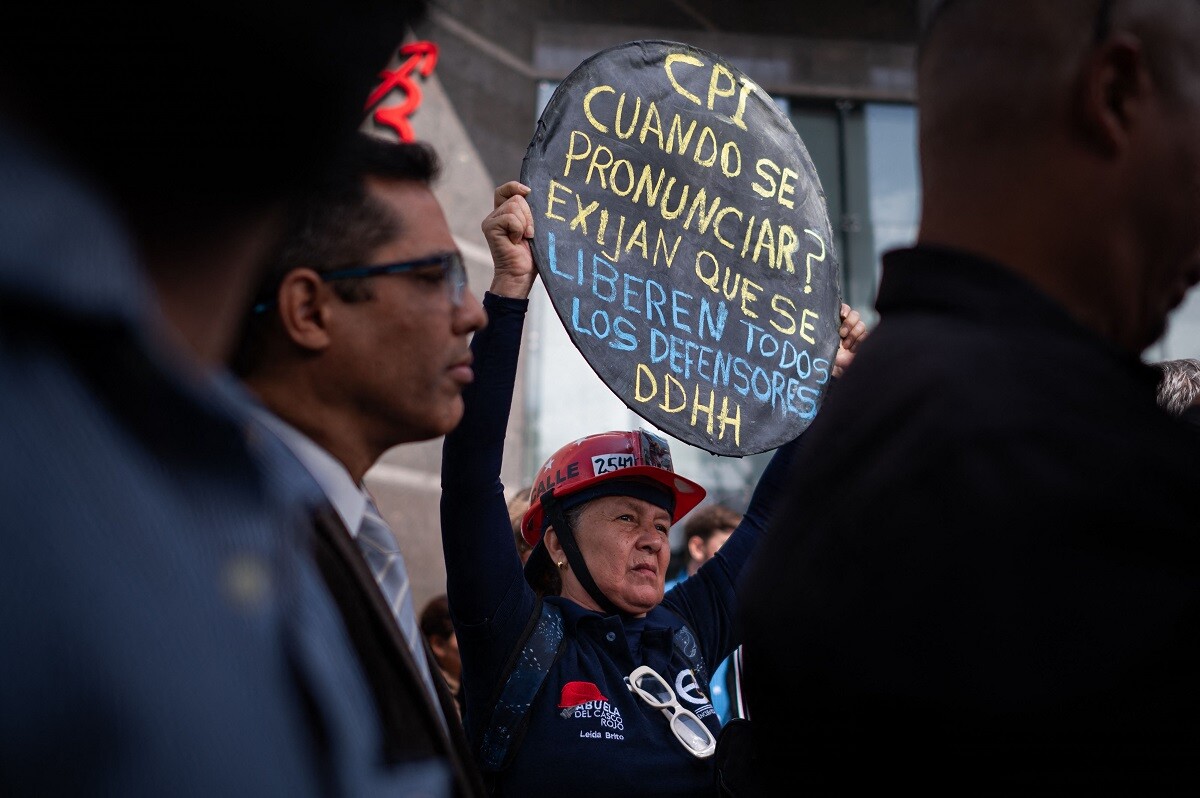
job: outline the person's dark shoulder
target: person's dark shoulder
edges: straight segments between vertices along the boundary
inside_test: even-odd
[[[831,380],[816,418],[806,433],[805,449],[821,448],[824,457],[837,450],[849,439],[878,437],[877,444],[889,439],[896,445],[902,441],[891,434],[901,429],[924,428],[927,435],[953,437],[962,425],[973,426],[980,417],[979,408],[996,406],[994,391],[978,389],[998,378],[982,365],[986,359],[979,354],[986,343],[977,342],[975,333],[956,320],[907,315],[879,325],[862,344],[854,360],[842,376]]]

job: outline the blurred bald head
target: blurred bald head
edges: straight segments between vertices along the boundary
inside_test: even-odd
[[[1054,113],[1056,101],[1072,80],[1072,65],[1092,39],[1091,16],[1096,10],[1096,0],[1060,0],[1056,3],[1034,0],[949,0],[937,8],[919,52],[920,123],[922,139],[939,147],[979,146],[983,144],[1011,145],[1014,139],[1038,135]]]
[[[932,12],[919,52],[920,134],[935,156],[964,147],[1021,147],[1067,121],[1072,110],[1070,93],[1078,87],[1079,69],[1091,50],[1115,32],[1133,33],[1145,44],[1143,51],[1150,72],[1163,90],[1179,94],[1187,76],[1195,74],[1200,48],[1194,47],[1200,4],[1194,0],[945,0]]]
[[[1200,275],[1200,12],[1200,0],[947,0],[933,11],[918,53],[919,133],[923,196],[920,241],[973,252],[1009,266],[1059,302],[1076,320],[1130,351],[1140,351],[1162,335],[1168,314]]]

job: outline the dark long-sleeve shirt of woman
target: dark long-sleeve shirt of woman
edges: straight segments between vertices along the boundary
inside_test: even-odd
[[[690,796],[712,794],[712,759],[698,759],[687,752],[672,732],[666,716],[630,692],[625,678],[639,665],[650,665],[667,679],[683,704],[694,712],[716,733],[720,723],[707,698],[707,685],[699,684],[671,640],[683,622],[693,630],[702,659],[712,668],[735,649],[736,582],[762,531],[787,469],[794,443],[781,448],[763,475],[741,525],[718,554],[695,575],[668,593],[660,605],[638,619],[589,611],[559,596],[545,597],[562,611],[565,635],[561,650],[529,712],[528,725],[510,766],[496,775],[496,796],[570,795],[574,797],[625,795]],[[467,732],[477,744],[489,720],[500,683],[536,605],[537,595],[527,583],[513,541],[503,487],[499,476],[527,302],[488,294],[484,296],[490,324],[473,337],[476,380],[464,391],[465,415],[457,429],[446,437],[443,454],[441,515],[449,601],[460,646]]]

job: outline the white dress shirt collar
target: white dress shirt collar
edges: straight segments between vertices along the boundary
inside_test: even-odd
[[[364,486],[355,483],[344,465],[303,433],[262,406],[255,408],[255,414],[263,424],[274,432],[311,474],[333,506],[352,537],[357,537],[369,496]]]

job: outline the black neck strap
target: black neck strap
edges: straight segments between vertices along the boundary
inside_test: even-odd
[[[540,498],[545,517],[553,527],[562,546],[568,562],[575,573],[576,577],[589,595],[606,614],[622,615],[621,612],[598,587],[588,569],[574,537],[573,531],[559,502],[552,491]]]

